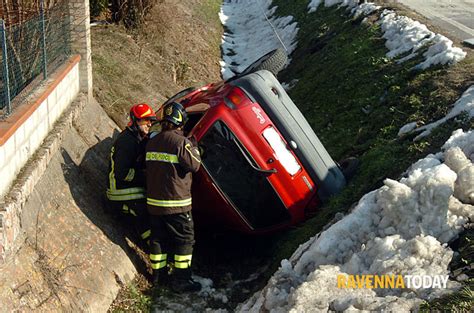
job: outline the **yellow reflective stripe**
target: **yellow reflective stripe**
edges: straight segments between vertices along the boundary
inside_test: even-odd
[[[137,217],[138,215],[136,213],[133,209],[129,209],[129,213],[134,216]]]
[[[172,163],[179,163],[177,155],[165,153],[157,152],[147,152],[146,155],[146,161],[156,161]]]
[[[150,260],[155,261],[162,261],[167,259],[167,254],[151,254],[150,252],[149,256]]]
[[[115,167],[113,156],[114,156],[115,148],[116,147],[112,147],[111,150],[110,156],[111,164],[111,170],[109,174],[109,179],[110,189],[112,190],[116,189],[116,184],[114,170],[114,165]]]
[[[181,269],[185,269],[190,268],[190,262],[175,262],[174,267],[175,265],[175,268]]]
[[[200,163],[202,161],[199,158],[195,157],[192,151],[191,145],[190,144],[186,144],[185,147],[186,150],[190,153],[191,157],[195,159],[196,161]],[[199,156],[199,151],[197,151],[197,152]]]
[[[109,175],[109,187],[107,190],[107,199],[114,201],[121,201],[141,199],[145,198],[144,192],[145,192],[144,188],[136,187],[137,188],[116,189],[116,183],[114,170],[115,166],[114,158],[115,148],[116,147],[112,147],[110,155],[111,165],[111,169]],[[129,179],[132,180],[135,173],[134,169],[130,169],[125,180]]]
[[[122,209],[122,210],[124,213],[128,213],[129,211],[129,209],[127,205],[125,204],[123,204]]]
[[[144,188],[140,187],[131,187],[133,188],[117,189],[107,189],[107,193],[113,195],[125,195],[132,194],[143,193],[145,192]]]
[[[128,182],[132,181],[135,175],[135,169],[131,168],[128,173],[124,180],[126,181],[130,181]]]
[[[122,201],[138,199],[143,199],[145,198],[144,189],[140,187],[136,187],[132,188],[120,189],[110,190],[112,189],[107,189],[107,197],[109,200],[118,201]]]
[[[142,114],[141,114],[139,118],[142,118],[148,115],[151,115],[152,113],[151,109],[147,109],[147,111]]]
[[[192,259],[192,255],[175,255],[174,257],[175,261],[180,262],[187,261],[191,261]]]
[[[149,257],[151,261],[151,265],[152,269],[160,269],[166,267],[167,261],[167,254],[150,254]]]
[[[112,201],[123,201],[132,200],[143,199],[146,197],[142,194],[124,195],[116,196],[108,194],[107,193],[107,198]]]
[[[166,267],[166,261],[161,261],[163,262],[155,263],[151,263],[152,270],[153,269],[157,270],[165,267]]]
[[[174,258],[175,261],[174,265],[176,268],[183,269],[189,268],[191,265],[192,255],[175,255]]]
[[[148,239],[146,238],[150,237],[151,233],[151,230],[149,230],[145,231],[145,232],[141,234],[141,238],[144,239]]]
[[[187,206],[192,204],[192,198],[180,200],[158,200],[150,198],[147,198],[147,204],[154,206],[163,207],[178,207]]]

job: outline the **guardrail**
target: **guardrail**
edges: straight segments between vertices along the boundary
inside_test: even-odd
[[[68,11],[68,5],[66,1],[57,4],[53,7],[45,10],[43,0],[41,0],[39,12],[27,14],[23,12],[13,12],[22,19],[12,19],[5,18],[5,11],[2,16],[6,19],[0,19],[0,47],[2,51],[1,56],[2,65],[0,69],[0,119],[10,115],[16,103],[20,103],[43,81],[48,77],[48,72],[53,71],[67,59],[71,52],[70,25]]]

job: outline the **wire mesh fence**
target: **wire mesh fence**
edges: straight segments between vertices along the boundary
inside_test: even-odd
[[[0,20],[1,65],[0,84],[0,117],[9,116],[16,104],[20,103],[48,77],[48,73],[52,72],[64,62],[70,54],[71,49],[70,26],[70,20],[68,12],[68,3],[63,1],[44,11],[42,3],[37,11],[26,16],[18,13],[14,16],[23,17],[19,23],[12,22],[10,13],[10,21],[6,18]]]

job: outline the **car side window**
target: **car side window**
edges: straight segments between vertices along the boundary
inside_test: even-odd
[[[245,149],[236,136],[227,126],[223,121],[217,121],[201,139],[200,144],[204,146],[206,155],[202,160],[202,164],[215,183],[226,196],[228,201],[243,215],[251,226],[255,228],[261,228],[287,221],[290,217],[288,211],[264,174],[260,173],[252,168],[245,157],[242,153],[247,153],[247,157],[253,160],[250,154]]]

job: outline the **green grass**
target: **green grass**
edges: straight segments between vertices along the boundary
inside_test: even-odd
[[[420,312],[472,312],[474,305],[474,279],[470,279],[466,284],[461,290],[447,296],[434,300],[430,302],[424,302],[420,307]]]
[[[218,14],[220,12],[220,8],[223,0],[209,0],[207,1],[202,1],[198,4],[196,17],[205,21],[211,25],[215,25],[216,30],[222,28]],[[221,36],[212,36],[208,39],[210,39],[210,44],[216,46],[220,46]]]
[[[332,219],[336,212],[345,212],[365,194],[382,186],[384,178],[399,179],[402,173],[415,161],[433,152],[438,152],[453,130],[460,128],[466,130],[473,127],[473,120],[465,116],[445,123],[421,141],[412,142],[413,136],[402,139],[396,137],[401,126],[413,121],[426,124],[445,116],[451,106],[474,79],[474,59],[470,56],[459,64],[451,67],[436,66],[424,71],[414,71],[412,67],[420,62],[420,56],[401,64],[387,58],[384,43],[379,26],[375,24],[362,24],[349,18],[343,9],[319,7],[315,13],[307,14],[307,1],[299,0],[291,1],[275,0],[274,4],[278,6],[276,13],[281,16],[292,15],[300,28],[297,36],[298,46],[291,56],[293,61],[279,76],[280,81],[291,82],[294,78],[299,80],[289,93],[333,158],[338,161],[353,155],[360,160],[360,168],[343,192],[330,200],[315,217],[299,227],[282,235],[275,247],[276,261],[270,271],[274,271],[279,265],[279,260],[290,257],[298,246],[322,230],[323,226]]]
[[[386,57],[385,41],[377,24],[365,24],[349,19],[344,9],[326,8],[321,5],[315,13],[307,13],[307,1],[273,1],[278,7],[276,12],[280,15],[293,15],[298,23],[300,30],[297,37],[298,47],[292,54],[292,63],[279,77],[281,81],[290,81],[296,78],[298,82],[288,93],[305,116],[333,158],[338,161],[350,156],[358,157],[361,162],[360,170],[345,192],[331,203],[331,206],[348,206],[366,193],[380,186],[384,177],[396,178],[414,161],[440,146],[439,142],[448,138],[450,133],[440,133],[441,139],[433,136],[422,142],[413,143],[408,139],[400,141],[397,137],[398,130],[404,125],[410,122],[428,123],[445,115],[449,108],[467,87],[466,82],[449,81],[449,73],[457,69],[438,66],[421,72],[411,69],[422,60],[420,56],[401,64]],[[472,60],[460,66],[474,68]],[[458,126],[468,128],[471,122],[467,121],[463,124]],[[442,128],[452,128],[449,123]]]
[[[197,18],[199,18],[209,23],[216,24],[216,28],[220,28],[220,20],[218,14],[220,11],[220,9],[222,2],[221,0],[210,0],[206,1],[201,1],[197,8]]]
[[[115,300],[113,306],[107,311],[113,313],[136,312],[149,312],[152,302],[152,300],[150,296],[143,293],[143,290],[140,290],[139,283],[135,279],[121,292],[121,296]]]
[[[469,229],[462,233],[456,243],[457,249],[459,254],[452,259],[450,267],[453,272],[462,272],[471,278],[463,282],[463,286],[459,291],[429,302],[424,302],[420,307],[421,312],[445,311],[467,312],[471,312],[474,307],[474,268],[470,268],[470,264],[474,262],[474,229]]]

